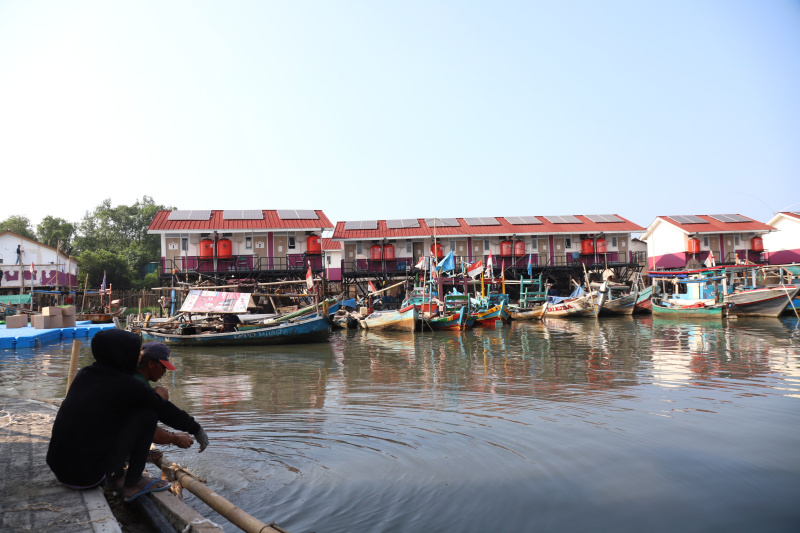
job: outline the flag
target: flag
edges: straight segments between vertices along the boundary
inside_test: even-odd
[[[715,261],[714,257],[712,253],[709,253],[709,254],[705,261],[704,260],[704,264],[707,268],[711,268],[715,266]]]
[[[415,266],[415,268],[422,270],[426,269],[425,268],[426,258],[423,254],[423,256],[421,256],[419,261]]]
[[[369,280],[368,283],[369,292],[374,293],[378,292],[371,280]]]
[[[447,253],[447,255],[439,264],[436,269],[443,272],[447,271],[451,271],[455,269],[455,263],[452,250]]]
[[[309,262],[309,267],[306,276],[306,284],[308,289],[311,290],[314,286],[314,279],[313,275],[312,270]]]
[[[483,271],[483,264],[481,260],[471,264],[467,268],[467,273],[470,277],[475,278]]]
[[[487,275],[488,273],[493,280],[493,260],[492,255],[490,250],[487,260],[486,269]]]
[[[527,264],[527,270],[529,277],[533,278],[532,277],[532,252],[528,254],[530,255],[529,256]]]
[[[481,298],[483,299],[485,296],[484,275],[483,270],[481,273]]]
[[[100,291],[101,289],[101,293],[105,291],[106,285],[106,273],[104,270],[104,276],[102,281]]]

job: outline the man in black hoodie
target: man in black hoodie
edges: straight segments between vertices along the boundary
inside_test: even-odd
[[[193,434],[200,444],[200,453],[208,444],[208,438],[201,426],[188,414],[161,397],[151,388],[134,377],[140,352],[141,340],[136,334],[117,329],[99,331],[93,339],[91,347],[95,362],[78,372],[56,416],[47,456],[47,463],[60,482],[72,488],[83,489],[97,486],[107,478],[111,484],[118,484],[124,478],[122,492],[126,501],[131,501],[143,494],[168,489],[168,483],[142,475],[147,455],[158,421],[177,429]],[[123,470],[127,459],[129,466],[126,474]]]

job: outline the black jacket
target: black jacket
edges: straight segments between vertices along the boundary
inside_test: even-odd
[[[83,486],[95,483],[113,466],[109,464],[111,448],[127,415],[138,409],[151,409],[155,411],[160,421],[174,428],[194,434],[200,429],[200,425],[188,414],[162,398],[150,387],[133,377],[139,356],[141,341],[136,334],[114,329],[98,332],[92,341],[92,352],[96,362],[80,370],[76,376],[56,416],[47,456],[47,463],[60,481],[69,484]]]

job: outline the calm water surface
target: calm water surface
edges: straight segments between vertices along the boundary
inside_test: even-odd
[[[292,532],[440,531],[799,531],[800,527],[800,338],[794,317],[689,324],[648,318],[525,323],[464,333],[419,335],[334,332],[330,344],[272,348],[173,350],[176,369],[164,378],[175,403],[200,419],[212,441],[205,453],[166,448],[167,456],[206,478],[214,490],[266,523],[273,521]],[[0,393],[36,398],[63,397],[70,345],[26,351],[0,351]],[[186,500],[203,514],[224,525],[226,521],[189,495]],[[93,361],[84,346],[81,367]]]

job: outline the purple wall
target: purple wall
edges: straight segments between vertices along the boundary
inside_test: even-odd
[[[769,263],[773,265],[793,263],[800,262],[800,249],[796,249],[792,250],[783,250],[775,252],[771,252],[769,255]]]

